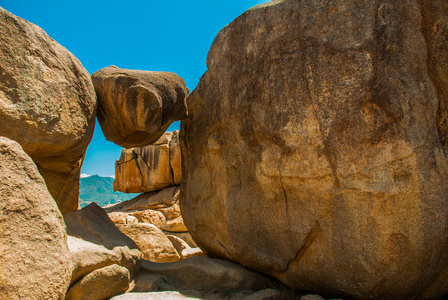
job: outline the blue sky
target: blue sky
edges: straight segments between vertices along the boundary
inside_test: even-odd
[[[202,75],[206,70],[206,56],[214,38],[220,30],[248,8],[269,1],[257,0],[231,0],[223,1],[187,0],[157,1],[153,0],[127,1],[81,0],[77,1],[55,0],[0,0],[0,6],[14,14],[43,28],[49,36],[65,47],[77,57],[90,74],[110,65],[131,69],[175,72],[184,79],[190,91],[194,89]],[[98,123],[94,135],[87,151],[82,173],[109,176],[114,174],[114,162],[119,158],[122,148],[105,140]],[[169,130],[179,129],[179,122],[175,122]]]

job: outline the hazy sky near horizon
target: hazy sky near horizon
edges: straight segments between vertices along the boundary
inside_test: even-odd
[[[202,75],[206,70],[206,57],[212,42],[219,31],[247,9],[259,4],[269,2],[268,0],[232,0],[222,1],[188,0],[159,1],[149,0],[127,1],[81,0],[77,1],[23,0],[0,0],[0,6],[12,13],[43,28],[49,36],[65,47],[77,57],[90,74],[109,65],[115,65],[121,68],[142,70],[175,72],[184,79],[190,91],[194,89]],[[93,139],[87,151],[82,173],[93,175],[110,176],[115,174],[114,162],[119,158],[122,148],[110,142],[106,141],[97,122]],[[179,129],[179,122],[175,122],[169,130]]]

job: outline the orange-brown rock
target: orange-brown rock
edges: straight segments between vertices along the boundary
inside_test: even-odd
[[[167,129],[172,122],[183,119],[187,116],[186,97],[189,91],[182,78],[173,73],[165,72],[153,72],[123,69],[113,66],[102,69],[92,74],[92,78],[98,98],[98,119],[106,139],[126,148],[146,146],[157,141]]]
[[[23,299],[63,299],[69,286],[72,271],[65,227],[61,214],[46,187],[44,181],[30,157],[23,150],[19,144],[4,137],[0,137],[0,299],[16,300]]]
[[[438,299],[448,293],[448,188],[446,127],[447,105],[447,0],[420,1],[346,0],[341,1],[277,0],[252,8],[223,29],[216,38],[209,52],[206,72],[189,98],[189,119],[182,121],[181,140],[183,175],[180,201],[183,218],[194,240],[209,254],[237,261],[245,266],[271,275],[292,287],[320,293],[359,299]]]
[[[182,178],[181,159],[181,152],[179,138],[179,131],[175,130],[172,137],[169,145],[170,149],[170,164],[173,174],[173,178],[175,186],[176,185],[180,185],[181,183]]]
[[[170,153],[169,142],[173,133],[164,133],[157,143],[143,147],[139,147],[128,149],[123,149],[120,159],[115,163],[115,179],[113,185],[114,191],[120,191],[128,193],[136,193],[160,190],[174,185],[173,173],[171,169],[170,160]]]
[[[13,15],[0,7],[0,136],[5,136],[17,141],[36,164],[45,181],[48,188],[62,213],[78,209],[79,182],[80,170],[86,149],[92,137],[95,123],[96,103],[95,92],[89,74],[71,53],[52,39],[39,27]]]
[[[131,200],[129,204],[122,209],[128,211],[135,210],[158,209],[169,207],[173,205],[178,202],[179,198],[180,190],[179,186],[173,186],[175,187],[170,187],[157,192],[148,193],[144,193]]]
[[[155,225],[142,223],[136,224],[117,224],[117,228],[129,237],[136,243],[143,254],[143,258],[150,261],[162,263],[165,262],[172,262],[180,260],[180,257],[173,245],[164,233],[158,229]]]

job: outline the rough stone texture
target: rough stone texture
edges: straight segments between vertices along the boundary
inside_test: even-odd
[[[139,219],[127,213],[121,212],[112,212],[108,214],[108,216],[113,223],[116,224],[124,224],[139,223]]]
[[[129,288],[130,278],[129,271],[125,268],[115,264],[93,271],[79,281],[69,289],[65,300],[103,300],[125,292]]]
[[[136,276],[135,281],[135,285],[133,289],[132,290],[133,293],[142,292],[153,292],[158,291],[161,287],[165,285],[165,281],[162,275],[147,273],[145,272],[141,272]]]
[[[181,214],[180,207],[178,203],[176,203],[171,206],[164,208],[157,208],[156,210],[164,215],[167,220],[171,220],[181,216]]]
[[[133,199],[132,198],[132,203],[130,203],[123,209],[127,211],[135,210],[156,209],[163,208],[174,205],[179,199],[180,191],[179,186],[167,188],[156,193],[145,193],[140,195]]]
[[[130,214],[135,217],[138,221],[140,223],[145,223],[152,224],[159,228],[163,227],[162,226],[166,221],[166,219],[163,213],[155,210],[148,209],[146,210],[134,212]]]
[[[96,98],[90,76],[77,59],[66,49],[54,41],[39,27],[13,15],[0,7],[0,136],[6,136],[17,141],[36,164],[51,194],[57,203],[62,213],[78,209],[79,182],[80,170],[86,149],[93,135],[96,110]]]
[[[302,300],[325,300],[324,298],[319,295],[314,295],[311,294],[303,296],[299,299]]]
[[[438,0],[422,1],[413,0],[397,1],[376,0],[314,1],[276,0],[249,10],[222,30],[215,39],[207,59],[208,69],[189,98],[189,119],[183,121],[180,136],[183,161],[183,175],[180,201],[183,218],[194,240],[209,254],[234,260],[246,266],[274,276],[289,286],[329,294],[368,299],[439,298],[448,293],[447,267],[448,251],[448,182],[446,154],[447,102],[447,1]]]
[[[231,262],[218,259],[203,257],[194,257],[171,263],[160,264],[142,260],[142,271],[157,274],[164,275],[167,283],[181,290],[212,291],[228,292],[229,291],[256,290],[260,290],[273,285],[268,278],[260,274],[247,269],[238,264]]]
[[[181,159],[181,152],[179,138],[179,130],[174,130],[173,135],[169,145],[170,151],[170,164],[173,174],[174,184],[176,185],[180,185],[181,183],[182,178]]]
[[[154,72],[122,69],[112,66],[100,70],[91,75],[98,98],[98,120],[107,140],[126,148],[146,146],[158,140],[167,129],[172,122],[183,119],[187,116],[187,110],[186,97],[189,91],[182,78],[173,73],[165,72]]]
[[[70,283],[71,267],[64,222],[56,204],[46,188],[44,181],[30,157],[23,150],[19,144],[4,137],[0,137],[0,295],[0,299],[63,299]]]
[[[98,245],[102,245],[109,249],[119,246],[126,246],[130,249],[139,249],[132,239],[128,237],[119,230],[110,219],[105,211],[94,202],[80,210],[65,214],[64,219],[67,226],[67,233],[72,236],[74,236]]]
[[[282,300],[289,299],[285,294],[278,290],[270,289],[266,289],[254,293],[244,298],[244,300]]]
[[[188,230],[183,221],[183,220],[182,216],[179,216],[174,219],[169,220],[165,220],[167,221],[161,225],[161,229],[165,231],[174,232],[188,232]]]
[[[163,232],[158,229],[155,225],[140,223],[138,224],[117,224],[117,228],[133,240],[139,247],[143,254],[143,258],[150,261],[162,263],[165,262],[174,262],[180,260],[180,257],[173,245]]]
[[[200,300],[204,298],[189,297],[191,296],[184,295],[178,292],[174,292],[170,291],[168,292],[160,292],[138,293],[129,293],[113,297],[111,300],[176,300],[195,299]]]
[[[185,241],[189,246],[194,248],[198,246],[197,245],[188,232],[171,232],[163,231],[167,236],[170,235],[175,236]]]
[[[173,171],[171,170],[170,159],[170,153],[169,140],[171,139],[172,133],[169,132],[164,135],[170,134],[168,140],[166,136],[161,137],[158,142],[144,147],[137,147],[129,149],[123,149],[119,160],[116,161],[115,168],[115,179],[113,185],[114,191],[121,191],[127,193],[137,193],[155,191],[163,189],[174,185]],[[161,140],[166,141],[165,143],[159,141]]]
[[[68,236],[68,244],[73,270],[71,281],[71,285],[83,277],[95,270],[111,265],[116,264],[128,268],[130,272],[131,277],[137,272],[139,271],[139,267],[140,261],[129,259],[135,255],[135,250],[130,250],[126,247],[116,247],[110,250],[101,245],[94,244],[72,236]]]
[[[185,241],[178,237],[173,235],[167,235],[168,238],[180,256],[181,260],[186,259],[192,257],[201,256],[205,256],[205,254],[201,249],[197,247],[193,248]]]
[[[67,233],[70,235],[92,243],[97,245],[101,245],[110,250],[117,251],[122,255],[120,266],[121,265],[129,270],[132,276],[140,270],[140,258],[142,257],[142,253],[134,241],[119,230],[109,218],[104,210],[95,203],[93,203],[80,210],[68,213],[64,215],[64,219],[67,226]]]

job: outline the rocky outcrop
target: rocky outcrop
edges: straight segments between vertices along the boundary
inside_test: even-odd
[[[130,281],[130,277],[128,269],[115,264],[94,271],[90,273],[71,287],[66,296],[66,300],[101,300],[109,298],[116,295],[124,293],[129,287]]]
[[[448,233],[445,226],[448,215],[448,183],[445,129],[447,95],[443,83],[446,78],[446,48],[447,34],[446,1],[312,1],[279,0],[255,7],[238,18],[220,32],[212,45],[207,61],[208,69],[189,98],[189,119],[182,121],[181,140],[183,175],[180,201],[183,219],[195,241],[209,254],[237,261],[245,266],[274,276],[290,286],[315,292],[363,299],[438,298],[447,293]]]
[[[63,299],[69,286],[72,271],[67,243],[67,237],[62,217],[53,199],[46,188],[45,183],[32,160],[22,149],[19,144],[4,137],[0,137],[0,257],[0,299]]]
[[[181,179],[181,175],[180,164],[181,160],[180,155],[180,149],[178,141],[178,131],[165,133],[153,144],[143,147],[137,147],[129,149],[123,149],[120,158],[115,165],[115,180],[113,184],[114,191],[121,191],[127,193],[137,193],[161,190],[180,183]]]
[[[156,72],[122,69],[112,66],[100,70],[92,74],[92,78],[98,98],[98,119],[106,139],[125,148],[140,147],[156,142],[168,128],[172,122],[183,119],[187,116],[186,97],[189,91],[182,78],[173,73],[165,72]]]
[[[142,261],[142,271],[153,274],[163,275],[166,282],[178,291],[187,290],[192,290],[205,293],[210,292],[231,292],[247,290],[261,290],[267,287],[271,287],[273,283],[270,279],[260,274],[247,269],[238,264],[222,260],[204,257],[195,257],[172,263],[159,264],[146,261]]]
[[[174,262],[180,260],[180,257],[173,245],[164,233],[153,224],[138,223],[140,224],[117,224],[118,229],[129,237],[136,243],[143,254],[143,258],[147,260],[160,263],[169,262]]]
[[[50,192],[62,213],[78,209],[79,179],[83,158],[94,131],[96,107],[96,99],[94,90],[89,74],[72,54],[48,36],[41,28],[15,16],[0,8],[0,89],[0,136],[6,136],[17,141],[36,164]]]

